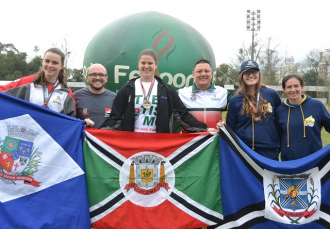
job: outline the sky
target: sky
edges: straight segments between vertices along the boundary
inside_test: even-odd
[[[35,56],[34,47],[38,46],[40,50],[37,54],[42,56],[47,49],[54,46],[60,47],[67,41],[68,48],[72,53],[68,64],[70,68],[82,68],[85,50],[94,35],[104,27],[118,19],[132,14],[149,11],[155,11],[172,16],[192,26],[204,36],[213,49],[217,66],[223,63],[230,63],[234,60],[239,48],[244,44],[248,47],[252,41],[252,31],[246,31],[246,10],[256,11],[261,9],[261,30],[256,33],[256,37],[263,40],[271,37],[273,46],[277,46],[279,57],[293,57],[296,63],[304,60],[308,52],[315,49],[322,51],[330,48],[329,14],[330,4],[329,0],[248,0],[205,0],[201,1],[191,0],[153,0],[149,1],[133,0],[58,0],[54,1],[44,0],[0,0],[0,42],[4,44],[12,43],[21,52],[27,52],[29,60]]]

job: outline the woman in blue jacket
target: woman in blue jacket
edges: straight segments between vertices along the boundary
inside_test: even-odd
[[[239,88],[235,96],[229,101],[227,117],[227,124],[246,145],[261,155],[274,160],[278,160],[279,146],[279,135],[278,135],[274,119],[275,109],[282,103],[279,95],[275,90],[262,86],[261,81],[261,74],[258,64],[254,61],[249,60],[242,63],[239,78]]]
[[[330,116],[328,111],[322,102],[304,94],[302,94],[304,83],[302,77],[298,75],[286,75],[282,81],[282,87],[287,98],[276,110],[276,118],[281,136],[281,160],[285,161],[297,159],[307,156],[321,149],[322,148],[321,131],[323,126],[327,132],[330,132]]]

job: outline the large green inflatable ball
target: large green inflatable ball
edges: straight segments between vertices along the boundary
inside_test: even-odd
[[[157,12],[144,12],[127,16],[117,20],[109,24],[99,31],[91,40],[86,49],[84,59],[84,74],[85,76],[90,65],[96,63],[100,63],[106,67],[109,77],[106,88],[112,91],[116,92],[130,79],[139,76],[138,65],[138,57],[140,52],[145,49],[152,49],[156,53],[158,60],[158,68],[161,78],[176,89],[193,84],[192,72],[194,65],[198,60],[205,59],[211,62],[214,74],[216,68],[214,54],[212,48],[206,40],[199,32],[189,25],[173,17]]]

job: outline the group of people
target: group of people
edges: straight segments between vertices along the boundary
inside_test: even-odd
[[[265,157],[275,160],[295,160],[309,155],[322,148],[321,131],[323,127],[330,133],[330,116],[328,111],[321,102],[302,93],[304,83],[302,77],[298,75],[289,75],[283,78],[282,83],[283,90],[288,98],[282,102],[277,92],[261,83],[261,75],[259,67],[255,61],[249,60],[242,63],[240,72],[238,77],[239,85],[236,95],[232,96],[227,90],[212,83],[212,68],[210,62],[206,60],[201,60],[196,63],[192,73],[194,80],[193,85],[176,91],[159,77],[157,73],[157,58],[155,53],[149,49],[143,50],[138,57],[138,68],[140,72],[140,77],[132,79],[121,88],[117,94],[106,89],[105,85],[108,79],[106,68],[100,64],[94,64],[89,67],[86,77],[89,86],[73,93],[67,85],[64,69],[64,53],[55,47],[47,50],[44,56],[41,69],[34,77],[30,76],[31,82],[23,81],[21,86],[8,89],[5,93],[17,97],[70,116],[74,116],[85,121],[87,126],[104,129],[152,133],[171,133],[174,119],[182,128],[183,132],[216,132],[224,124],[231,128],[242,141],[255,151]],[[228,110],[225,123],[222,119],[223,110]]]
[[[329,112],[321,101],[312,98],[303,93],[304,82],[301,76],[294,74],[285,76],[282,81],[282,88],[287,97],[283,102],[276,91],[267,87],[261,83],[261,74],[258,64],[254,61],[249,60],[242,63],[239,75],[239,87],[236,95],[230,101],[228,107],[227,120],[227,124],[245,144],[261,155],[271,159],[285,161],[298,159],[310,155],[322,148],[321,131],[323,127],[330,133],[330,116]],[[217,123],[218,128],[223,124]]]

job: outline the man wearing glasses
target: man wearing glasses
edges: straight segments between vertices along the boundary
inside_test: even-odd
[[[117,94],[104,88],[106,83],[107,83],[108,77],[106,68],[100,64],[94,64],[89,67],[86,77],[89,86],[81,89],[74,92],[74,94],[76,101],[77,114],[77,118],[85,120],[87,126],[98,128],[102,125],[106,118],[110,116],[112,104]]]

